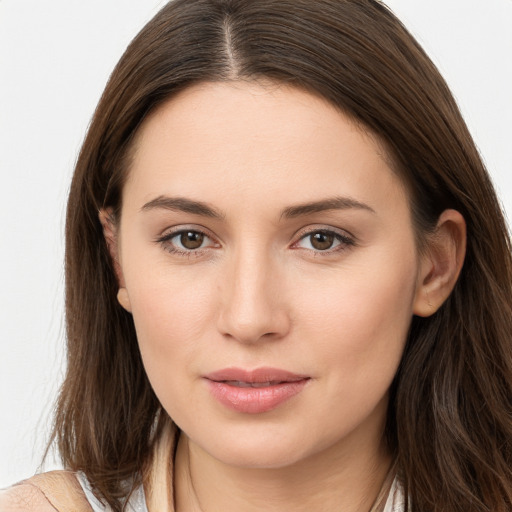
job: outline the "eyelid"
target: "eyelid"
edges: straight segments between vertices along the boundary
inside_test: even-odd
[[[170,241],[175,237],[183,233],[190,232],[195,232],[205,236],[212,241],[215,248],[220,247],[220,244],[215,236],[207,229],[202,226],[190,224],[192,225],[179,225],[167,228],[155,239],[155,242],[163,245],[165,249],[172,253],[182,254],[187,255],[200,254],[207,249],[212,248],[212,246],[207,246],[196,249],[182,249],[173,245],[171,250],[170,245],[171,247]]]
[[[311,225],[313,226],[308,226],[298,231],[294,237],[295,240],[291,247],[297,249],[301,249],[320,254],[327,254],[336,252],[338,250],[342,250],[350,246],[356,245],[357,241],[356,237],[347,231],[342,229],[324,225]],[[297,247],[297,244],[308,236],[310,236],[315,233],[321,233],[332,234],[340,243],[339,245],[329,249],[323,250],[316,250]]]
[[[212,234],[210,230],[200,225],[194,224],[179,224],[179,225],[167,227],[162,232],[162,234],[158,235],[157,240],[167,239],[171,238],[177,234],[188,231],[192,231],[200,233],[212,239],[216,239],[216,237]]]

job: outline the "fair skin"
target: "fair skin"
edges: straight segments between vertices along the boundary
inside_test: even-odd
[[[124,191],[120,223],[115,224],[106,210],[100,216],[119,279],[119,301],[133,316],[145,368],[158,399],[182,431],[175,462],[175,499],[177,512],[323,511],[350,512],[370,510],[392,461],[383,439],[389,388],[399,365],[412,315],[431,316],[449,295],[462,265],[465,245],[465,224],[459,213],[448,209],[440,217],[435,234],[427,238],[427,250],[418,252],[407,192],[380,143],[323,100],[297,89],[278,85],[235,82],[196,85],[173,97],[146,119],[138,133]],[[255,388],[236,376],[217,383],[214,373],[235,368],[249,372],[266,367]],[[290,372],[300,384],[271,382],[276,369]],[[281,393],[288,393],[286,400],[272,400]]]
[[[464,222],[456,211],[444,212],[432,250],[420,257],[416,246],[407,193],[376,140],[363,132],[326,102],[299,90],[265,84],[225,83],[194,86],[162,106],[146,121],[138,133],[133,160],[124,190],[121,222],[108,239],[118,266],[121,304],[133,315],[145,368],[160,402],[182,431],[176,462],[176,499],[178,511],[328,510],[369,510],[391,463],[382,438],[387,406],[387,392],[398,367],[412,314],[432,315],[450,291],[462,263]],[[233,409],[213,396],[207,375],[232,367],[249,370],[267,367],[285,370],[306,379],[299,393],[263,412]]]

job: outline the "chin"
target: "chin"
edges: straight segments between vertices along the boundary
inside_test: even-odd
[[[292,466],[313,456],[331,447],[337,441],[332,439],[314,440],[308,440],[304,435],[303,428],[299,431],[276,429],[268,425],[262,429],[227,429],[221,434],[217,434],[204,441],[200,439],[191,441],[203,451],[224,464],[235,467],[249,469],[278,469]]]
[[[289,447],[280,447],[277,449],[273,446],[259,447],[242,446],[244,447],[233,447],[218,454],[210,453],[221,462],[227,465],[239,468],[250,469],[279,469],[291,466],[303,459],[305,455],[297,450],[297,446]]]

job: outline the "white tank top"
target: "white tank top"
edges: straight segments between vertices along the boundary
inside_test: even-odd
[[[77,473],[77,478],[83,490],[88,501],[92,508],[93,512],[111,512],[111,508],[107,505],[103,505],[94,495],[88,480],[84,474],[80,472]],[[140,486],[133,492],[128,501],[128,504],[126,508],[126,512],[148,512],[145,499],[144,490],[142,486]]]

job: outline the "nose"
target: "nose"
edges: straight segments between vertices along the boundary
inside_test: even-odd
[[[286,293],[283,273],[276,262],[272,262],[271,256],[254,251],[248,250],[243,254],[239,253],[227,264],[220,283],[218,328],[222,335],[236,340],[241,343],[249,344],[269,340],[275,340],[283,338],[290,330],[290,317],[285,298]]]

